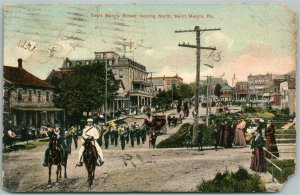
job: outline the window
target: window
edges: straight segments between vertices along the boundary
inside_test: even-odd
[[[47,90],[46,95],[46,100],[48,103],[50,98],[49,97],[49,92]]]
[[[38,102],[42,101],[41,100],[41,91],[38,91]]]
[[[32,101],[32,90],[28,90],[28,101]]]
[[[17,98],[20,103],[22,100],[22,91],[21,89],[18,91]]]
[[[124,73],[122,69],[120,69],[119,72],[119,78],[123,78]]]

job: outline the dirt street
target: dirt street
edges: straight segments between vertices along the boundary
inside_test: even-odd
[[[95,181],[91,191],[94,192],[188,192],[195,191],[197,185],[201,183],[202,179],[206,180],[214,178],[215,174],[219,171],[231,170],[236,171],[240,165],[248,169],[250,164],[251,149],[245,148],[221,149],[217,151],[208,149],[203,151],[199,151],[195,148],[191,149],[182,148],[178,149],[148,149],[148,141],[144,144],[139,145],[132,148],[128,143],[125,150],[121,150],[120,142],[117,147],[110,145],[108,150],[103,149],[105,161],[104,165],[96,168]],[[61,178],[57,184],[55,181],[55,173],[56,167],[52,167],[52,184],[48,185],[48,168],[42,166],[44,153],[46,146],[33,149],[29,151],[19,151],[3,155],[3,172],[4,176],[3,183],[4,189],[11,192],[88,192],[87,177],[87,173],[84,166],[75,168],[75,166],[78,156],[78,148],[76,151],[73,144],[72,149],[72,153],[69,157],[67,171],[68,179]],[[271,178],[269,173],[264,173],[260,174],[266,182],[268,191],[273,191],[280,190],[282,185],[275,183],[271,183]],[[159,136],[158,142],[176,132],[179,126],[168,129],[168,135]],[[192,118],[188,118],[184,122],[191,122]]]

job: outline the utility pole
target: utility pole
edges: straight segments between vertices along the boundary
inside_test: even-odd
[[[208,95],[209,91],[209,76],[207,76],[207,90],[206,94],[207,92],[206,97],[206,117],[207,115],[206,120],[206,126],[208,126],[208,122],[209,116],[208,118],[209,114],[208,116],[209,110],[208,112],[209,103],[209,99],[208,101],[209,97],[209,93]]]
[[[207,76],[207,93],[206,98],[207,96],[206,101],[206,126],[208,126],[209,122],[209,116],[211,113],[211,76]]]
[[[105,126],[107,123],[107,61],[106,57],[104,58],[105,62]]]
[[[194,146],[196,142],[199,118],[198,119],[199,113],[199,91],[200,71],[200,56],[201,49],[212,50],[216,50],[216,48],[210,47],[201,47],[200,42],[200,36],[201,32],[208,31],[212,31],[221,30],[220,28],[216,29],[200,29],[200,27],[199,26],[195,26],[194,30],[183,30],[175,31],[175,33],[181,33],[192,32],[196,32],[196,45],[191,45],[183,43],[184,44],[179,44],[178,46],[184,47],[195,48],[197,49],[196,56],[196,86],[195,109],[196,113],[194,117],[193,140],[192,138],[192,142]]]
[[[209,97],[208,95],[209,99],[209,116],[211,113],[211,105],[212,101],[211,92],[211,78],[213,77],[209,76]],[[207,125],[208,127],[208,124]]]

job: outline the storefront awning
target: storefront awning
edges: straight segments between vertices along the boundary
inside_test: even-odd
[[[51,112],[56,111],[63,111],[65,110],[60,108],[54,107],[13,107],[12,109],[16,110],[25,111],[35,111],[44,112],[42,111],[48,112],[53,111]]]

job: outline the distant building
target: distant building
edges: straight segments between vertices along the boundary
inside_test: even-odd
[[[286,80],[285,77],[285,75],[273,75],[272,80],[269,85],[270,87],[270,96],[269,103],[274,106],[280,106],[281,104],[281,100],[280,87],[280,83]]]
[[[175,76],[167,77],[164,76],[163,81],[164,79],[164,88],[167,92],[167,90],[172,90],[172,87],[175,86],[175,87],[183,83],[183,79],[176,74]],[[152,79],[153,80],[155,80],[154,76]]]
[[[281,82],[280,85],[281,103],[281,109],[289,109],[289,114],[292,115],[296,112],[296,86],[295,75],[293,72],[291,75],[287,75],[286,80]]]
[[[151,106],[151,103],[153,96],[150,89],[151,84],[148,80],[148,73],[145,66],[131,59],[124,56],[120,57],[117,53],[110,51],[112,52],[95,52],[95,60],[107,60],[108,66],[111,69],[115,76],[115,79],[121,80],[124,86],[124,94],[126,94],[123,98],[119,98],[114,100],[114,109],[120,109],[123,105],[127,108],[135,109],[139,109],[146,106]]]
[[[18,59],[18,67],[4,66],[3,70],[4,76],[4,92],[3,90],[4,99],[4,122],[11,121],[14,126],[21,127],[23,126],[28,127],[30,126],[39,128],[41,125],[54,124],[57,118],[63,125],[64,121],[64,110],[59,108],[54,107],[53,98],[53,91],[55,87],[42,80],[23,69],[22,63],[22,59]]]
[[[218,84],[222,87],[225,87],[223,86],[227,85],[228,82],[226,80],[219,77],[211,77],[210,82],[210,88],[209,90],[212,97],[214,97],[214,93],[216,85]],[[200,80],[200,84],[203,88],[203,86],[207,87],[207,79],[203,80]],[[206,92],[207,89],[205,87],[204,91],[205,90],[205,92],[203,91],[200,91],[201,94],[205,94]]]
[[[237,82],[235,85],[235,95],[237,100],[246,100],[248,96],[248,82],[246,81],[240,81],[241,82]]]
[[[225,84],[221,89],[221,93],[220,100],[222,101],[226,101],[224,102],[228,101],[231,101],[233,97],[233,91],[231,87],[227,85],[229,84],[226,83]]]
[[[272,74],[268,74],[270,73],[263,75],[251,75],[251,73],[248,77],[248,85],[249,99],[269,99],[272,86],[272,82],[271,84],[272,78]]]
[[[179,76],[177,74],[174,76],[165,76],[165,75],[162,77],[150,77],[149,79],[152,83],[153,84],[152,87],[154,92],[157,93],[160,91],[165,91],[172,90],[172,86],[175,87],[183,83],[183,79]]]
[[[120,57],[118,53],[111,51],[104,52],[95,52],[95,59],[71,60],[68,58],[64,61],[61,70],[68,70],[76,66],[83,66],[92,64],[98,61],[106,62],[108,67],[113,73],[116,81],[119,86],[119,92],[117,96],[112,101],[112,105],[109,105],[111,111],[114,111],[126,109],[139,109],[144,106],[151,106],[151,102],[153,96],[150,89],[151,84],[148,80],[148,73],[145,66],[131,59],[124,56]]]

